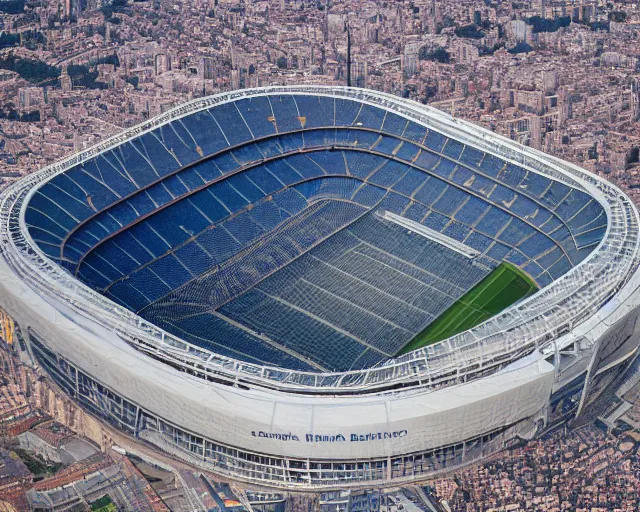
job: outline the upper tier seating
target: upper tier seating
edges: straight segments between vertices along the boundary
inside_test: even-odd
[[[607,219],[603,207],[588,194],[461,143],[380,108],[346,99],[304,95],[279,95],[237,100],[175,120],[54,177],[36,191],[26,208],[25,219],[32,238],[47,255],[92,288],[185,339],[233,357],[301,369],[340,369],[368,367],[392,355],[502,260],[521,267],[542,287],[564,274],[592,251],[606,231]],[[482,253],[474,263],[441,245],[380,219],[375,213],[387,211],[408,218]],[[431,264],[443,250],[446,255],[434,269]],[[378,298],[358,305],[359,295]],[[418,253],[434,256],[413,261]],[[343,319],[336,311],[349,311]]]

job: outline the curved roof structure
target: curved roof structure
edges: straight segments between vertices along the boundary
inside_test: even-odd
[[[3,222],[5,242],[14,246],[13,263],[43,293],[52,293],[119,334],[142,351],[209,378],[241,380],[283,390],[348,393],[420,385],[442,386],[455,381],[489,374],[592,318],[631,276],[637,264],[637,214],[633,206],[615,187],[574,167],[423,106],[381,93],[354,89],[311,87],[277,87],[231,93],[194,101],[30,177],[4,196]],[[446,340],[399,357],[393,357],[434,319],[504,260],[519,267],[535,280],[542,290],[477,327]]]

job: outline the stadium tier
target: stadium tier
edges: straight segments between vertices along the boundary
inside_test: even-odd
[[[608,225],[603,207],[585,192],[459,142],[384,109],[345,98],[284,94],[235,100],[176,120],[58,174],[35,192],[24,213],[29,232],[42,251],[89,286],[146,319],[193,344],[254,363],[304,370],[337,371],[366,368],[393,356],[501,261],[519,266],[543,287],[583,260],[600,241]],[[481,254],[471,259],[377,215],[392,212],[453,239]]]
[[[638,211],[615,186],[578,168],[421,105],[371,90],[321,87],[271,87],[198,99],[24,179],[2,194],[0,303],[18,321],[28,355],[63,390],[97,416],[133,436],[209,470],[274,485],[308,487],[413,480],[480,459],[518,438],[527,439],[582,412],[637,351]]]

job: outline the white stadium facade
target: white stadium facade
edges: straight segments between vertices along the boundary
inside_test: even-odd
[[[570,164],[423,105],[379,92],[351,88],[304,86],[245,90],[194,100],[20,180],[0,196],[0,305],[18,324],[28,356],[57,386],[93,415],[131,436],[201,468],[247,482],[302,489],[412,482],[476,461],[560,423],[574,421],[634,358],[638,347],[638,212],[627,196],[611,183]],[[403,346],[503,260],[525,271],[540,289],[473,328],[431,345],[399,355]]]

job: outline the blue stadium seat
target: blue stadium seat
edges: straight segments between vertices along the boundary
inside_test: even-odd
[[[230,234],[244,247],[255,240],[265,233],[259,224],[253,221],[247,212],[244,212],[231,218],[225,223],[225,227]]]
[[[497,177],[500,172],[505,166],[505,162],[494,156],[486,153],[479,165],[479,169],[486,175],[493,177]]]
[[[264,233],[269,233],[284,221],[291,216],[287,212],[282,209],[273,201],[268,201],[266,202],[261,202],[254,207],[248,214],[252,220],[262,229]]]
[[[259,138],[274,134],[276,132],[275,128],[275,124],[272,118],[271,106],[269,100],[266,96],[243,99],[235,103],[242,116],[248,125],[255,138]]]
[[[169,286],[171,290],[175,290],[184,284],[193,277],[187,269],[173,254],[169,254],[156,260],[147,267],[165,283]],[[129,279],[135,279],[135,273],[129,276]]]
[[[490,247],[492,243],[492,239],[476,231],[472,231],[469,235],[464,242],[468,246],[482,253],[483,253]]]
[[[547,212],[545,209],[531,199],[520,193],[508,209],[518,217],[526,219],[534,225],[539,226],[546,220],[550,214],[546,215],[539,215],[541,210]]]
[[[197,151],[189,134],[181,123],[176,122],[172,122],[158,128],[152,132],[175,157],[182,166],[189,164],[201,158]]]
[[[364,345],[306,314],[272,298],[254,289],[222,308],[221,312],[225,315],[260,332],[277,341],[282,345],[295,351],[303,356],[322,361],[329,370],[342,370],[350,367],[351,363],[365,350]],[[273,322],[273,318],[278,318],[279,322]],[[309,333],[313,333],[312,342]]]
[[[497,235],[511,218],[509,214],[500,209],[492,206],[491,208],[476,225],[476,229],[486,235],[492,238]]]
[[[393,155],[395,150],[399,147],[402,141],[394,137],[382,135],[372,148],[374,151],[382,153],[386,155]]]
[[[438,176],[439,176],[448,181],[450,181],[455,172],[457,168],[456,164],[444,158],[441,158],[437,166],[436,166],[430,171]]]
[[[230,210],[221,202],[217,199],[210,189],[205,189],[190,196],[189,200],[211,223],[215,223],[230,213]]]
[[[116,245],[124,251],[141,266],[153,260],[155,256],[146,247],[144,239],[139,241],[130,230],[125,230],[112,239],[112,243]]]
[[[216,161],[212,159],[201,162],[186,170],[187,173],[191,172],[191,170],[199,176],[204,183],[208,183],[218,178],[223,175],[222,170],[217,166]]]
[[[223,130],[230,125],[225,125],[218,122],[211,115],[212,111],[203,111],[193,115],[182,117],[179,122],[189,135],[195,147],[197,153],[201,156],[213,154],[228,146],[231,141],[229,134],[223,134]],[[214,110],[217,114],[218,109]]]
[[[264,155],[260,152],[257,145],[253,144],[248,144],[240,147],[229,152],[237,162],[242,165],[245,166],[252,163],[260,162],[264,159]]]
[[[42,188],[37,191],[35,195],[43,195],[53,203],[61,207],[71,216],[77,221],[80,221],[95,213],[86,203],[83,197],[79,198],[75,194],[71,194],[64,189],[59,187],[55,179],[51,181],[45,184]]]
[[[102,274],[97,270],[90,266],[91,265],[85,264],[80,270],[77,274],[77,277],[81,279],[84,283],[93,288],[99,290],[104,290],[107,286],[113,282],[114,280]],[[131,306],[128,303],[124,303],[125,307]]]
[[[371,174],[377,169],[386,164],[389,161],[383,157],[376,155],[372,155],[362,152],[345,151],[346,160],[349,174],[359,178],[364,179]]]
[[[448,139],[442,151],[442,153],[452,160],[458,160],[462,154],[465,147],[462,143],[451,139]]]
[[[293,187],[285,190],[273,196],[273,200],[276,205],[290,215],[295,215],[307,206],[306,198]]]
[[[568,221],[581,210],[592,200],[589,196],[580,191],[572,190],[559,205],[555,209],[555,213],[562,218],[565,222]]]
[[[501,182],[510,187],[515,189],[522,181],[526,175],[526,171],[520,167],[510,163],[508,163],[498,175],[498,178]]]
[[[422,143],[426,136],[428,131],[425,127],[413,122],[409,122],[402,135],[405,138],[417,143]]]
[[[435,177],[431,177],[424,186],[417,190],[414,195],[414,198],[426,206],[431,206],[434,201],[436,201],[448,186],[445,182]]]
[[[230,177],[226,182],[249,203],[256,202],[264,197],[264,192],[250,179],[251,173],[247,172],[248,173],[241,173]],[[282,179],[277,178],[279,182],[281,182],[284,186]]]
[[[513,204],[518,196],[517,192],[512,189],[502,185],[496,184],[491,193],[489,197],[492,203],[500,206],[509,210]]]
[[[487,256],[497,262],[500,262],[505,259],[507,255],[510,251],[509,247],[497,242],[493,242],[486,252]]]
[[[302,115],[299,111],[295,100],[295,96],[291,95],[279,95],[277,96],[270,96],[270,101],[278,132],[288,132],[302,129]]]
[[[171,195],[174,198],[181,196],[189,191],[189,190],[179,176],[173,175],[168,177],[161,182],[164,187]]]
[[[424,218],[430,211],[427,207],[419,203],[415,202],[411,202],[409,208],[404,212],[404,216],[409,219],[415,222],[422,223]]]
[[[145,248],[156,257],[158,257],[168,251],[170,248],[169,244],[159,237],[146,222],[142,222],[133,226],[129,231]]]
[[[400,146],[395,153],[395,156],[400,159],[411,162],[416,158],[421,150],[414,144],[406,142],[403,142],[401,146]]]
[[[428,178],[427,174],[410,167],[407,167],[404,175],[392,185],[392,189],[397,192],[410,197],[420,186],[424,185]]]
[[[60,205],[45,195],[38,193],[33,195],[29,203],[29,209],[32,215],[46,220],[47,229],[52,232],[64,234],[70,230],[78,221]],[[37,223],[33,225],[39,225]]]
[[[213,267],[215,263],[213,259],[196,240],[194,240],[176,249],[174,255],[185,268],[193,275],[201,275]]]
[[[108,278],[112,282],[118,279],[124,275],[122,271],[118,267],[116,262],[112,262],[107,259],[98,252],[91,253],[85,258],[84,265],[91,267],[102,275]]]
[[[431,171],[437,167],[441,159],[441,157],[431,152],[422,150],[418,157],[414,162],[415,165],[422,169],[426,171]]]
[[[441,197],[432,204],[431,208],[447,216],[453,215],[463,204],[469,196],[463,191],[454,187],[449,186]]]
[[[333,98],[320,96],[296,95],[296,101],[300,115],[305,118],[304,129],[319,127],[330,127],[334,125],[334,111],[335,107]]]
[[[241,248],[240,243],[231,236],[223,226],[205,231],[196,239],[199,245],[211,258],[214,264],[219,264],[238,252]]]
[[[478,194],[484,197],[488,197],[497,185],[495,182],[479,174],[476,174],[471,184],[469,184],[469,188]]]
[[[544,271],[544,270],[539,264],[534,261],[528,261],[521,269],[524,271],[535,281],[537,281],[539,277]]]
[[[211,314],[203,313],[203,314],[166,326],[174,329],[187,340],[197,345],[210,349],[227,357],[240,358],[256,364],[265,364],[295,369],[303,371],[313,369],[308,363],[268,344],[256,337],[234,326],[220,318]]]
[[[304,179],[301,174],[287,163],[287,159],[281,159],[277,160],[274,160],[265,165],[269,172],[281,182],[286,185],[290,185],[301,181]]]
[[[442,233],[460,242],[465,241],[467,236],[469,235],[472,230],[468,227],[461,223],[455,221],[451,221]]]
[[[464,150],[460,156],[459,161],[465,165],[477,169],[484,156],[484,153],[481,151],[468,145],[465,145]]]
[[[85,199],[88,205],[95,211],[99,211],[103,209],[120,197],[109,187],[98,181],[88,173],[84,171],[82,167],[78,166],[73,168],[65,173],[73,182],[85,192]]]
[[[596,227],[604,226],[607,224],[605,211],[597,201],[592,200],[586,204],[584,208],[568,220],[567,224],[574,233],[578,233]]]
[[[473,196],[467,196],[468,198],[464,204],[454,215],[455,219],[469,226],[473,226],[481,217],[485,210],[489,209],[489,205],[484,201]]]
[[[246,207],[250,203],[245,199],[226,181],[222,181],[213,185],[208,189],[221,204],[230,212],[235,212]],[[262,173],[255,172],[262,168],[256,168],[249,176],[252,182],[258,186],[265,194],[267,194],[279,189],[281,185],[277,180],[264,169]]]
[[[384,165],[376,170],[368,179],[369,182],[384,188],[390,188],[400,180],[405,175],[406,175],[409,169],[406,165],[395,161],[387,161]]]
[[[375,130],[379,130],[381,127],[385,117],[385,111],[377,107],[369,105],[363,104],[353,124],[357,126]]]
[[[552,182],[551,185],[540,199],[540,202],[546,206],[551,209],[555,209],[565,198],[571,190],[568,186],[558,182]]]
[[[227,104],[218,105],[214,108],[208,110],[208,113],[213,117],[216,127],[222,131],[223,137],[229,146],[236,146],[249,140],[253,139],[248,127],[236,106],[232,103],[225,103]]]
[[[549,178],[536,174],[530,171],[527,171],[521,181],[519,186],[519,190],[523,190],[529,197],[536,199],[540,198],[552,183]]]
[[[451,179],[454,183],[458,184],[465,188],[469,188],[475,180],[477,173],[465,167],[459,165],[455,167],[455,172],[452,174]]]
[[[154,131],[140,136],[140,143],[144,153],[150,160],[156,172],[161,176],[163,176],[178,169],[182,165],[176,156],[171,153],[169,148],[165,145]]]
[[[149,197],[156,206],[160,206],[165,204],[169,202],[174,198],[164,184],[161,182],[146,189],[146,192]]]
[[[556,246],[551,249],[540,255],[536,258],[536,262],[544,269],[548,269],[559,259],[565,257],[559,247]]]
[[[521,267],[542,287],[565,273],[600,243],[608,225],[604,208],[587,194],[461,143],[378,107],[349,100],[301,94],[283,94],[241,99],[172,121],[49,180],[30,200],[24,215],[29,231],[41,250],[92,288],[189,342],[246,361],[296,368],[342,370],[368,367],[394,354],[503,260]],[[432,239],[424,231],[408,229],[379,215],[387,210],[455,239],[483,254],[473,260]],[[456,457],[455,450],[435,461],[444,467]]]
[[[104,154],[92,161],[86,162],[83,166],[84,170],[97,179],[109,184],[110,188],[120,196],[124,196],[133,192],[138,188],[158,180],[160,176],[151,163],[150,157],[146,155],[144,147],[135,140],[128,143],[122,144],[118,148]]]
[[[577,247],[580,248],[593,246],[601,241],[606,231],[606,226],[602,226],[591,230],[582,232],[575,236]]]
[[[322,151],[310,153],[306,155],[309,158],[319,166],[322,168],[325,174],[330,174],[334,175],[339,174],[346,174],[345,163],[342,152]]]
[[[396,114],[388,112],[386,116],[383,124],[381,130],[384,132],[397,136],[402,136],[409,122],[408,120]]]
[[[547,270],[553,279],[557,279],[569,271],[572,265],[567,258],[562,258],[553,265],[547,269]]]
[[[351,199],[358,204],[371,208],[379,203],[383,199],[386,194],[385,188],[365,184],[357,188]]]
[[[360,111],[361,105],[357,102],[345,99],[335,99],[335,126],[353,126],[356,119]]]
[[[283,136],[279,138],[279,144],[282,148],[282,151],[287,153],[295,151],[299,149],[322,149],[336,145],[336,130],[312,130],[299,133],[289,134]]]
[[[290,146],[286,151],[283,145],[285,145],[284,140],[291,140],[295,139],[296,143],[301,143],[301,137],[295,137],[295,134],[290,135],[285,135],[278,137],[273,137],[261,140],[253,143],[256,148],[265,159],[273,158],[274,157],[292,149]]]
[[[448,223],[450,222],[450,218],[434,211],[431,211],[428,216],[424,219],[423,224],[429,228],[439,232],[443,230]]]
[[[434,130],[429,130],[426,139],[424,141],[424,145],[431,150],[437,153],[441,153],[447,141],[447,138],[438,132]]]
[[[521,243],[526,238],[534,232],[532,228],[520,219],[513,217],[509,219],[508,225],[498,234],[497,239],[504,242],[510,246],[514,247]]]
[[[520,243],[517,248],[530,259],[535,259],[540,255],[550,250],[556,245],[553,240],[540,233],[533,233],[533,234]]]

